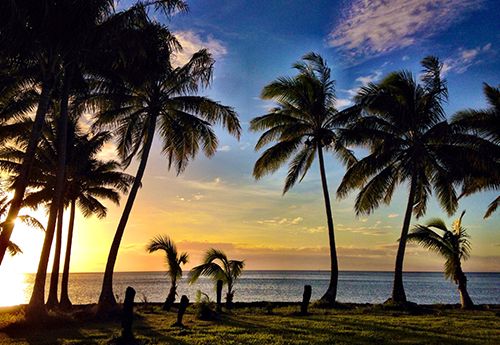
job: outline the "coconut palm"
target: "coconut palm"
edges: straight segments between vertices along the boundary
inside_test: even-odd
[[[462,147],[450,141],[451,132],[441,104],[447,99],[447,90],[445,82],[440,76],[441,64],[436,57],[426,57],[422,62],[423,67],[422,84],[418,83],[410,72],[404,71],[390,73],[378,84],[371,83],[360,90],[355,98],[357,105],[362,111],[356,123],[351,124],[344,134],[347,144],[361,145],[369,149],[369,154],[348,169],[337,191],[339,197],[345,197],[349,191],[359,187],[360,191],[355,202],[355,210],[357,214],[370,214],[382,203],[389,204],[397,185],[405,183],[409,188],[407,202],[396,259],[392,299],[396,303],[406,302],[402,276],[404,255],[412,213],[419,217],[425,214],[427,202],[433,188],[441,206],[450,214],[455,212],[457,205],[457,195],[453,185],[453,168],[450,160],[454,157],[462,157]]]
[[[445,277],[457,284],[460,295],[461,306],[465,309],[469,309],[473,307],[473,303],[467,291],[467,279],[461,267],[461,262],[467,260],[470,256],[470,252],[471,248],[468,234],[462,225],[462,221],[465,211],[463,211],[459,219],[453,223],[452,229],[449,231],[444,222],[440,219],[432,219],[425,225],[418,225],[413,228],[408,236],[408,241],[417,243],[425,248],[437,253],[445,259],[444,272]]]
[[[330,77],[330,69],[321,57],[313,52],[303,56],[303,61],[295,63],[294,67],[299,71],[298,75],[292,78],[286,77],[281,77],[264,87],[260,97],[276,101],[278,106],[265,115],[254,118],[251,122],[250,129],[254,131],[265,131],[254,148],[258,150],[270,143],[274,144],[264,152],[254,165],[253,175],[258,180],[266,174],[274,172],[289,160],[288,171],[283,192],[284,194],[299,181],[303,179],[311,166],[317,154],[318,158],[325,205],[328,228],[331,264],[331,274],[329,287],[321,299],[331,304],[335,303],[337,291],[338,275],[338,266],[335,242],[334,227],[324,161],[324,152],[331,152],[339,158],[343,164],[349,166],[356,161],[354,155],[338,139],[338,130],[344,126],[350,116],[346,113],[338,112],[335,107],[335,93],[334,82]]]
[[[500,187],[500,91],[498,87],[493,87],[485,83],[484,86],[484,93],[490,108],[479,110],[475,110],[471,109],[459,111],[453,116],[451,124],[461,135],[472,135],[478,137],[473,141],[472,154],[468,157],[472,160],[462,165],[468,168],[462,172],[464,182],[461,196],[467,196],[481,191],[490,190],[498,190]],[[500,202],[500,195],[496,199],[491,202],[483,218],[488,218],[497,208]],[[482,157],[482,161],[478,160]]]
[[[237,279],[241,274],[244,267],[244,261],[234,260],[229,260],[224,252],[217,249],[211,248],[206,253],[202,264],[192,268],[189,274],[189,280],[190,284],[195,283],[201,275],[211,277],[215,281],[222,280],[223,284],[227,285],[226,304],[229,308],[232,303],[234,295],[234,285]],[[220,261],[219,265],[216,261]]]
[[[170,290],[163,306],[163,310],[169,311],[174,302],[175,302],[177,286],[177,280],[182,278],[182,270],[181,265],[188,263],[188,254],[185,252],[179,254],[175,244],[168,236],[164,235],[165,236],[157,236],[153,238],[147,246],[147,252],[152,253],[162,249],[165,253],[166,257],[166,262],[168,269],[168,274],[170,278],[171,284]]]
[[[14,194],[2,234],[0,236],[0,265],[2,261],[6,247],[13,230],[15,220],[20,210],[35,157],[35,151],[42,132],[42,127],[49,108],[53,91],[59,81],[64,80],[62,97],[61,122],[63,129],[67,116],[67,93],[72,74],[71,67],[82,51],[83,42],[88,43],[89,32],[113,10],[114,1],[89,1],[85,0],[75,1],[13,1],[3,1],[0,5],[0,47],[2,58],[8,60],[15,71],[21,73],[24,88],[40,89],[36,113],[22,165],[14,187]],[[49,218],[43,250],[44,254],[39,265],[40,274],[35,280],[37,296],[30,305],[30,309],[41,311],[43,303],[40,297],[43,293],[42,280],[48,261],[48,257],[56,221],[55,210]],[[63,179],[62,172],[64,168],[64,155],[61,155],[59,184],[54,192],[55,198],[53,205],[56,211],[60,206]],[[61,142],[61,148],[65,145]]]
[[[162,151],[168,158],[168,168],[174,166],[178,174],[182,172],[190,159],[194,158],[200,149],[208,156],[215,154],[217,146],[217,138],[212,128],[212,124],[222,124],[230,133],[239,137],[241,128],[236,114],[232,108],[220,104],[208,98],[196,95],[201,87],[208,86],[212,76],[214,60],[205,49],[195,53],[187,63],[179,67],[173,67],[170,62],[173,52],[178,43],[166,28],[156,23],[152,23],[144,28],[142,41],[146,60],[136,61],[130,69],[97,84],[95,96],[89,103],[99,105],[96,126],[116,129],[119,153],[127,166],[135,156],[139,157],[139,166],[111,246],[106,266],[99,302],[100,311],[105,311],[116,304],[112,288],[113,272],[121,240],[144,174],[155,133],[159,132],[163,146]]]

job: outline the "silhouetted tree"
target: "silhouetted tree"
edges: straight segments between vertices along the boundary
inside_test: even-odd
[[[343,127],[350,118],[348,113],[338,112],[335,107],[335,85],[330,76],[330,69],[322,58],[318,54],[310,53],[303,57],[303,61],[294,64],[294,68],[298,70],[299,74],[293,78],[282,77],[265,86],[261,94],[262,98],[276,101],[278,106],[265,115],[252,119],[250,128],[254,131],[264,131],[255,147],[257,151],[270,143],[277,142],[263,153],[254,165],[253,176],[258,179],[267,174],[275,171],[290,160],[288,172],[283,190],[284,194],[298,181],[303,179],[311,166],[317,154],[318,158],[327,219],[331,262],[331,274],[329,287],[321,299],[331,304],[335,303],[337,291],[338,277],[338,265],[335,241],[333,219],[327,182],[323,152],[331,152],[335,155],[347,166],[352,165],[356,160],[353,154],[338,139],[338,130]]]

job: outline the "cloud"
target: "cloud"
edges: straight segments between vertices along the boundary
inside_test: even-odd
[[[338,47],[354,57],[372,56],[377,55],[412,45],[441,31],[460,20],[464,15],[472,10],[479,8],[484,0],[464,0],[460,1],[452,0],[374,0],[370,1],[362,0],[357,0],[352,2],[350,6],[345,12],[342,21],[329,33],[328,42],[331,46]]]
[[[353,102],[349,99],[343,99],[341,98],[336,100],[336,105],[338,108],[342,108],[347,107],[353,104]]]
[[[459,48],[457,52],[453,56],[448,58],[443,61],[442,75],[444,76],[451,72],[461,74],[465,72],[472,66],[477,64],[481,62],[480,57],[483,54],[487,53],[491,50],[492,44],[488,43],[482,47],[481,46],[471,49]]]
[[[258,224],[275,225],[297,225],[301,223],[304,219],[301,217],[296,217],[292,219],[275,217],[276,218],[262,220],[258,220],[257,222]]]
[[[355,81],[357,85],[350,89],[341,89],[340,91],[345,93],[351,97],[352,97],[356,96],[361,87],[365,86],[370,83],[378,81],[382,75],[382,70],[381,68],[376,70],[372,73],[367,75],[356,77]],[[340,101],[349,101],[348,105],[352,104],[352,101],[345,99],[346,100],[341,100],[337,100],[337,104]]]
[[[190,57],[195,53],[201,49],[207,48],[212,55],[215,59],[223,57],[227,54],[227,49],[223,42],[214,38],[210,35],[204,40],[199,33],[191,31],[175,31],[174,34],[177,39],[183,48],[182,51],[177,53],[173,62],[174,65],[182,65],[189,61]]]
[[[399,214],[392,213],[387,216],[389,218],[395,218],[399,216]]]
[[[219,152],[227,152],[231,150],[231,147],[228,145],[224,145],[220,147],[216,150]]]

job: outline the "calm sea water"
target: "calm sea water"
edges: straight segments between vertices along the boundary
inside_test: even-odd
[[[249,302],[254,301],[301,301],[304,284],[311,284],[313,299],[318,299],[327,288],[329,280],[329,273],[324,271],[246,271],[236,284],[235,301]],[[338,301],[358,303],[382,303],[390,296],[393,276],[391,272],[357,272],[346,271],[340,272],[339,279]],[[418,272],[420,273],[405,273],[404,280],[407,296],[410,301],[423,304],[441,303],[446,304],[460,303],[455,284],[445,280],[442,273]],[[127,285],[133,287],[137,290],[136,301],[146,300],[150,302],[163,302],[168,292],[169,280],[164,272],[129,272],[115,274],[114,283],[114,291],[122,301]],[[470,295],[476,304],[500,304],[500,273],[467,273]],[[78,304],[96,303],[98,297],[102,280],[102,273],[75,273],[70,275],[70,283],[69,292],[72,302]],[[197,289],[202,291],[215,300],[214,282],[205,278],[201,278],[195,285],[188,285],[185,279],[180,282],[178,290],[179,295],[186,294],[191,300],[195,299]],[[25,276],[20,300],[11,303],[28,303],[34,276],[30,274]]]

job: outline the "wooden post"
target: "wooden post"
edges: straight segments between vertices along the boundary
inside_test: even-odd
[[[123,306],[122,325],[122,339],[127,340],[133,339],[132,325],[133,321],[133,312],[134,300],[136,292],[132,287],[127,287],[125,295],[125,298]]]
[[[303,315],[307,315],[308,313],[308,304],[309,304],[312,292],[312,288],[311,285],[305,285],[304,288],[303,299],[301,305],[301,314]]]
[[[219,314],[221,312],[222,304],[222,297],[223,281],[221,280],[217,280],[216,292],[217,294],[217,300],[216,309]]]
[[[186,295],[182,295],[180,302],[179,309],[178,308],[177,322],[172,325],[174,326],[181,327],[185,327],[184,326],[182,322],[183,316],[189,304],[189,300],[187,296]]]

